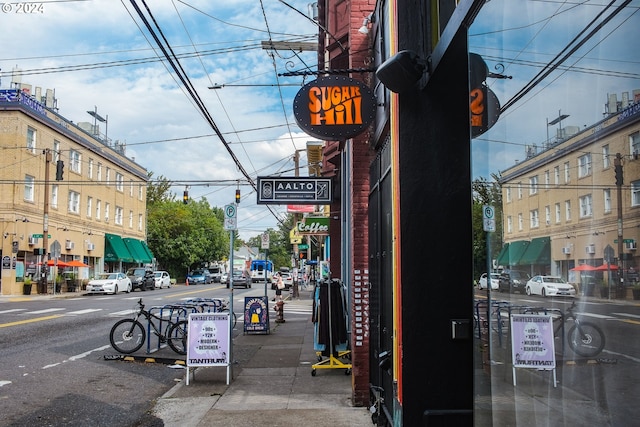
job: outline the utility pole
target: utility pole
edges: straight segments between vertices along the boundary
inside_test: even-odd
[[[45,180],[43,202],[44,200],[43,225],[43,245],[41,259],[41,264],[40,277],[38,283],[38,293],[45,294],[47,293],[47,275],[48,269],[47,262],[49,258],[48,255],[48,226],[49,204],[49,182],[50,166],[52,159],[52,154],[50,149],[45,149]]]
[[[620,281],[622,281],[623,267],[623,247],[624,249],[623,240],[623,224],[622,220],[623,218],[622,211],[623,207],[622,198],[623,173],[621,161],[622,157],[620,153],[617,153],[614,162],[615,178],[617,190],[617,213],[618,255],[618,276]],[[609,293],[611,293],[611,287],[609,287]],[[621,286],[623,283],[619,283]]]

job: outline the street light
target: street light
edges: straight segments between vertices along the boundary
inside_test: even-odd
[[[88,110],[87,113],[93,117],[94,117],[94,137],[96,134],[99,138],[99,132],[96,132],[97,128],[97,121],[99,121],[105,123],[105,143],[108,144],[108,139],[107,135],[108,129],[108,115],[104,118],[98,114],[97,110],[97,106],[94,106],[94,111],[92,111]]]

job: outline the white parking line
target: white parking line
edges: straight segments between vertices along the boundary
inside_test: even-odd
[[[27,313],[21,313],[24,314],[40,314],[53,312],[65,310],[65,308],[49,308],[51,309],[46,309],[35,311],[31,311]]]
[[[102,309],[83,309],[85,310],[80,310],[67,313],[65,314],[68,315],[81,315],[99,311],[102,311]]]
[[[13,312],[25,311],[27,309],[8,309],[10,310],[6,310],[0,311],[0,314],[12,313]]]

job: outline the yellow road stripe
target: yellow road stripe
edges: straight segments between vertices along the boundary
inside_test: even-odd
[[[627,319],[622,319],[621,321],[625,323],[629,323],[633,324],[640,325],[640,321],[638,321]]]
[[[13,326],[25,324],[42,321],[49,320],[61,317],[63,317],[63,315],[51,315],[53,316],[48,316],[42,317],[23,320],[19,321],[0,324],[0,328]]]

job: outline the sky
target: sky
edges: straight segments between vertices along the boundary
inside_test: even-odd
[[[271,205],[272,211],[256,203],[256,195],[207,120],[167,61],[161,60],[162,52],[129,0],[51,1],[42,1],[42,7],[30,14],[6,4],[0,15],[0,89],[10,88],[14,68],[22,70],[21,83],[55,91],[59,114],[74,122],[95,122],[86,111],[95,111],[108,121],[99,124],[101,133],[114,143],[125,144],[126,154],[153,174],[179,184],[172,189],[180,201],[187,183],[190,199],[206,198],[212,206],[222,207],[233,202],[239,184],[242,199],[238,209],[238,227],[241,238],[248,239],[278,225],[274,215],[284,218],[287,206]],[[152,21],[141,0],[137,4],[149,21],[156,22],[171,49],[177,56],[190,85],[247,173],[255,180],[257,176],[294,176],[294,153],[305,148],[308,140],[315,140],[298,129],[292,113],[293,98],[300,87],[315,77],[289,77],[278,75],[288,71],[317,70],[316,52],[271,51],[261,48],[262,41],[316,41],[318,28],[310,19],[308,1],[242,0],[155,0],[146,2],[153,17]],[[307,164],[305,153],[301,151],[299,164],[304,177]],[[223,85],[221,89],[208,89],[215,85]]]
[[[191,199],[207,199],[212,206],[222,207],[232,202],[239,183],[242,197],[238,210],[238,233],[245,240],[277,226],[274,214],[283,218],[287,207],[256,205],[256,196],[221,141],[167,61],[129,0],[48,0],[34,13],[17,13],[16,6],[6,3],[0,14],[0,88],[10,88],[12,71],[16,67],[22,70],[22,83],[55,91],[59,113],[73,122],[93,122],[87,111],[95,111],[109,120],[99,128],[111,141],[125,144],[126,154],[153,174],[179,184],[172,189],[180,200],[187,183]],[[155,0],[147,2],[155,23],[179,60],[189,83],[249,176],[294,176],[294,153],[305,148],[307,141],[314,140],[299,129],[291,112],[296,91],[315,77],[282,76],[286,71],[317,70],[316,52],[264,51],[261,41],[316,41],[318,28],[310,19],[309,0],[282,0]],[[525,150],[533,144],[540,148],[558,128],[546,124],[561,113],[569,115],[562,126],[590,126],[602,118],[607,95],[640,89],[640,11],[640,0],[634,0],[521,99],[505,110],[492,129],[472,140],[473,178],[497,174],[525,158]],[[584,29],[609,0],[565,1],[535,0],[491,0],[485,4],[469,31],[469,50],[483,56],[490,71],[507,75],[509,79],[486,79],[503,107]],[[301,151],[301,176],[306,174],[306,156]],[[134,1],[149,18],[141,0]]]

